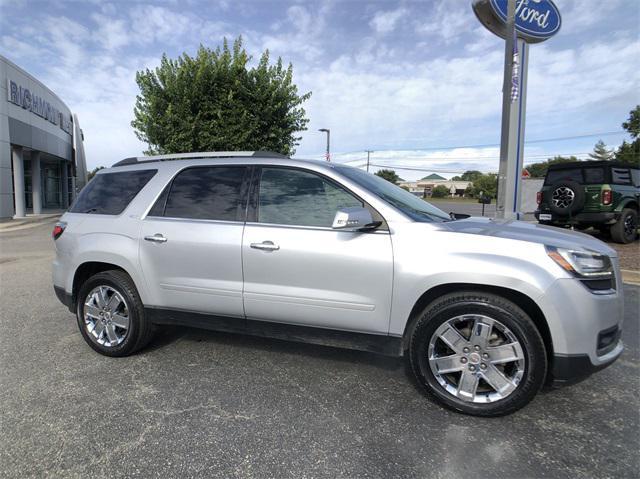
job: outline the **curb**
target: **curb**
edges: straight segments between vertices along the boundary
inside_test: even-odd
[[[622,269],[621,271],[622,275],[622,279],[624,283],[635,285],[640,285],[640,272],[638,271],[626,270]]]

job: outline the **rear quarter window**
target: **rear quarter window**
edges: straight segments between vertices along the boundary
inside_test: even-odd
[[[85,213],[111,215],[118,215],[122,212],[155,174],[157,170],[142,170],[112,173],[105,173],[97,175],[80,193],[75,202],[69,211],[73,213]]]
[[[624,185],[631,185],[631,174],[629,169],[625,168],[612,168],[611,172],[612,178],[612,183]]]

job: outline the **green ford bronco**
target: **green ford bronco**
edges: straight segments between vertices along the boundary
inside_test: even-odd
[[[582,161],[569,163],[551,165],[547,172],[542,190],[537,194],[538,208],[534,214],[539,223],[557,226],[569,226],[583,229],[594,227],[605,233],[610,233],[613,240],[620,243],[630,243],[636,239],[638,226],[638,213],[640,194],[640,168],[608,161]]]

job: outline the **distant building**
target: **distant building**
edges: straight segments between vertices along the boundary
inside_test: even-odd
[[[56,94],[28,73],[4,57],[0,56],[0,99],[0,218],[23,217],[29,212],[40,214],[43,209],[57,210],[66,209],[75,197],[76,192],[87,183],[87,175],[82,133],[77,118]]]
[[[466,181],[457,181],[449,180],[437,174],[431,174],[420,180],[412,182],[406,181],[400,182],[399,186],[403,187],[415,195],[423,197],[430,197],[434,188],[441,185],[448,188],[451,196],[458,196],[463,197],[467,188],[472,185],[472,182]]]

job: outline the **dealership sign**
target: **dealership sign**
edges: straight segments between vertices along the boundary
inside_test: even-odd
[[[515,28],[518,36],[530,43],[536,43],[544,41],[557,33],[561,26],[561,17],[558,9],[552,0],[515,0],[516,4],[515,17]],[[473,4],[474,11],[484,26],[497,35],[504,38],[506,33],[506,24],[508,4],[508,0],[475,0]]]
[[[72,125],[71,120],[67,117],[44,98],[33,93],[28,89],[7,78],[8,101],[29,111],[55,125],[59,125],[62,130],[71,135]]]

